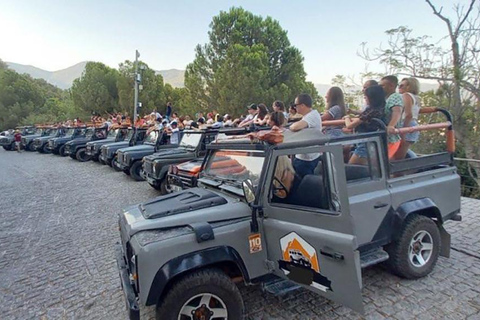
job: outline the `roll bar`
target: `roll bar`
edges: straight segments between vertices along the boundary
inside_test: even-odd
[[[455,153],[455,136],[453,126],[453,120],[451,113],[447,110],[442,108],[434,107],[425,107],[420,109],[420,114],[425,114],[440,113],[444,115],[447,121],[439,123],[420,125],[413,127],[409,127],[399,128],[394,131],[398,134],[405,134],[420,131],[435,130],[442,129],[446,129],[446,137],[447,139],[446,144],[447,148],[447,152],[451,153]],[[323,121],[321,125],[327,127],[332,126],[344,126],[346,121],[342,120],[335,120]],[[382,130],[386,131],[386,127],[382,120],[374,119]]]

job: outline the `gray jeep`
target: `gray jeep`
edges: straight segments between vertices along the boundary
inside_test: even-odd
[[[275,292],[301,286],[363,314],[361,269],[385,261],[393,272],[403,277],[413,279],[429,275],[440,256],[449,257],[450,236],[442,226],[449,219],[460,221],[460,181],[451,151],[392,162],[388,161],[385,131],[333,137],[308,129],[296,133],[286,131],[283,143],[275,145],[238,140],[211,143],[197,187],[159,197],[128,208],[119,217],[120,243],[116,246],[117,262],[130,319],[139,319],[139,305],[157,305],[157,319],[242,319],[244,310],[241,294],[235,283],[241,282],[247,285],[262,283],[267,292]],[[288,183],[283,178],[292,158],[300,154],[317,154],[319,161],[314,173],[299,177],[296,173]],[[366,165],[343,164],[343,146],[365,144],[368,156]],[[229,167],[212,165],[220,158],[232,161]]]

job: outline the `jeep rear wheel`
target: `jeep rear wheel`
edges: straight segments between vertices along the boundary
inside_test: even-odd
[[[226,274],[217,269],[206,269],[194,272],[184,277],[175,283],[163,298],[157,304],[156,316],[157,320],[162,319],[194,320],[207,319],[231,319],[235,320],[239,319],[243,319],[244,310],[242,297],[237,287]]]
[[[414,279],[423,277],[429,274],[433,269],[438,259],[440,251],[441,241],[439,229],[435,222],[429,218],[424,216],[414,215],[406,219],[398,240],[387,246],[386,249],[390,257],[388,261],[389,266],[393,272],[402,277],[410,279]]]
[[[85,162],[90,160],[91,158],[91,156],[86,154],[86,149],[84,148],[80,148],[76,153],[76,159],[81,162]]]
[[[130,175],[134,180],[139,181],[144,181],[143,176],[142,178],[141,173],[143,169],[143,163],[141,160],[137,160],[139,161],[134,162],[130,168]]]

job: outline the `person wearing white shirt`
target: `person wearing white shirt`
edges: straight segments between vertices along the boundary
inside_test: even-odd
[[[247,116],[239,125],[239,127],[246,127],[250,125],[256,118],[255,117],[258,112],[258,108],[256,104],[252,104],[247,108],[249,113]]]
[[[302,115],[302,119],[292,124],[289,128],[291,131],[296,132],[308,128],[312,128],[318,130],[320,136],[322,128],[321,116],[317,110],[312,109],[312,99],[310,95],[306,94],[301,94],[296,97],[294,105],[298,113]],[[314,174],[314,171],[319,161],[320,153],[310,153],[308,154],[296,154],[293,160],[293,166],[297,174],[302,178],[306,175],[310,174]]]

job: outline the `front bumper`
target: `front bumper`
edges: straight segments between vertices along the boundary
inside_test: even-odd
[[[140,320],[140,312],[137,300],[139,299],[136,294],[130,281],[127,266],[124,259],[123,248],[118,242],[115,246],[115,250],[117,265],[119,273],[121,284],[125,299],[127,311],[128,311],[129,319],[134,320]]]

